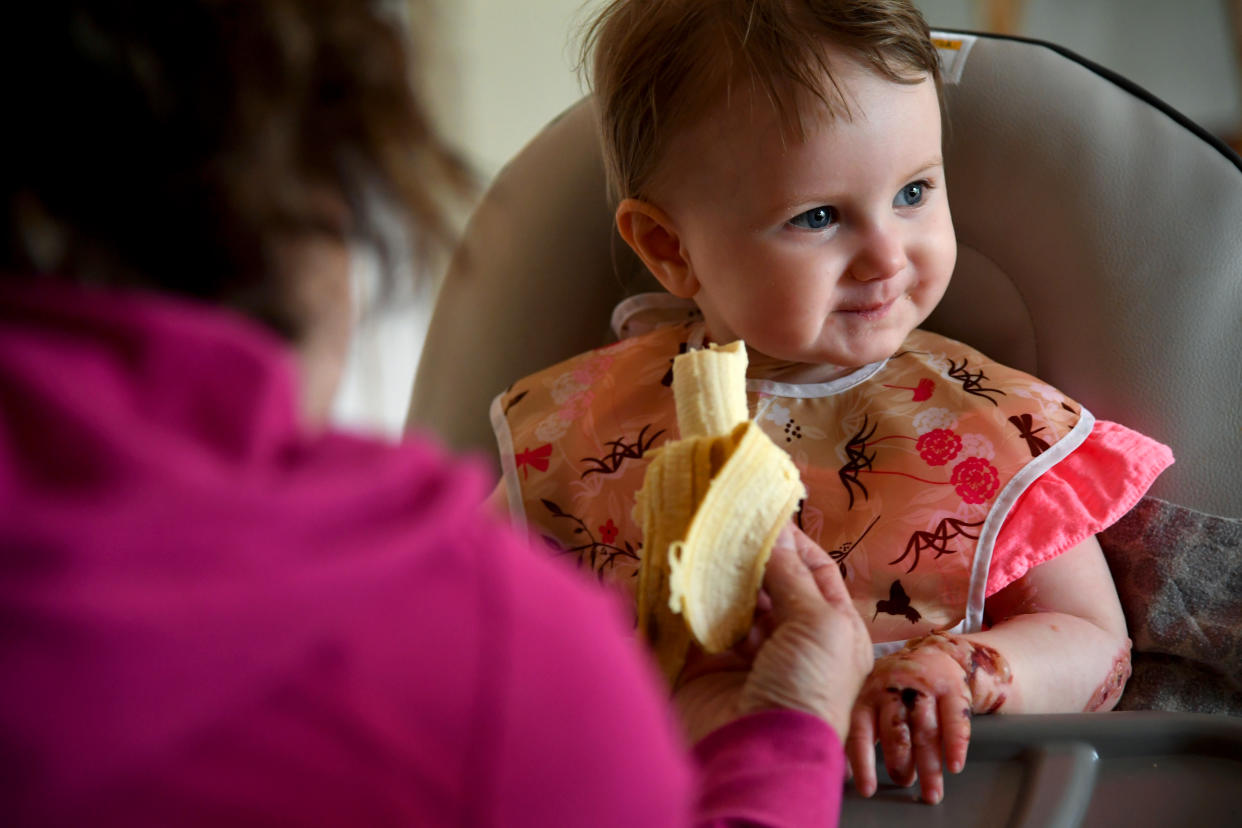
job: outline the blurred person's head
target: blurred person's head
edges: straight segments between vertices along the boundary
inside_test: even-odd
[[[366,206],[378,197],[418,228],[418,244],[434,244],[446,230],[437,195],[462,180],[461,168],[437,138],[414,92],[410,40],[375,4],[364,0],[38,0],[6,13],[9,37],[0,59],[10,150],[0,178],[6,216],[0,251],[0,279],[55,278],[105,286],[149,288],[236,308],[300,346],[325,327],[348,325],[348,245],[378,233]]]

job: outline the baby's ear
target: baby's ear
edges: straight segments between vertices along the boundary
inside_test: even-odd
[[[691,298],[698,292],[699,286],[672,219],[661,209],[639,199],[625,198],[616,210],[616,222],[620,235],[642,260],[650,271],[670,293],[683,298]]]

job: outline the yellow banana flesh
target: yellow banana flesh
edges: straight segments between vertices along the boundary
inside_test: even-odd
[[[674,393],[679,431],[682,439],[728,435],[737,424],[749,419],[745,378],[748,361],[744,343],[740,340],[724,346],[710,345],[706,348],[688,352],[675,357],[672,388]]]
[[[746,352],[741,341],[679,355],[674,362],[674,388],[681,439],[662,446],[653,456],[636,500],[635,515],[645,534],[638,590],[638,628],[655,653],[662,673],[672,683],[680,672],[692,637],[708,652],[722,652],[737,642],[750,628],[763,572],[777,534],[793,513],[805,491],[792,461],[748,416],[745,394]]]

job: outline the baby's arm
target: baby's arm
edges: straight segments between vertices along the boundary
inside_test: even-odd
[[[1130,641],[1117,592],[1099,543],[1094,536],[1060,556],[1038,566],[988,599],[986,609],[992,628],[968,637],[1004,653],[1014,676],[1013,691],[997,710],[1012,713],[1106,711],[1115,707],[1130,673]]]
[[[866,797],[875,792],[874,744],[880,741],[889,775],[896,783],[909,785],[919,777],[923,800],[937,803],[943,795],[942,750],[951,773],[963,767],[969,742],[971,713],[1024,713],[1108,710],[1115,706],[1130,672],[1129,643],[1121,606],[1099,543],[1093,536],[1067,552],[1028,571],[1025,576],[990,597],[985,608],[993,626],[986,631],[963,635],[933,634],[897,653],[878,660],[854,707],[848,749],[856,787]]]

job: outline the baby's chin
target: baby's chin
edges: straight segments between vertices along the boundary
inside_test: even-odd
[[[773,354],[760,348],[761,352],[771,359],[810,365],[834,366],[845,371],[852,370],[887,359],[897,352],[905,338],[882,332],[870,341],[862,342],[830,340],[799,348],[773,348],[777,353]]]
[[[819,352],[825,362],[856,368],[886,360],[899,351],[913,329],[905,326],[893,326],[843,337],[830,335],[825,338]]]
[[[741,336],[731,333],[723,338],[714,336],[709,326],[708,340],[721,345],[742,338],[746,343],[751,364],[762,371],[762,366],[780,368],[795,365],[834,367],[845,373],[861,367],[887,359],[899,350],[909,331],[890,327],[857,332],[846,332],[825,328],[811,341],[794,341],[782,336]]]
[[[853,373],[861,364],[842,364],[843,360],[826,358],[824,353],[818,350],[807,351],[801,350],[776,349],[781,356],[773,356],[752,347],[748,347],[749,366],[747,372],[747,377],[797,384],[820,383],[832,381]]]

